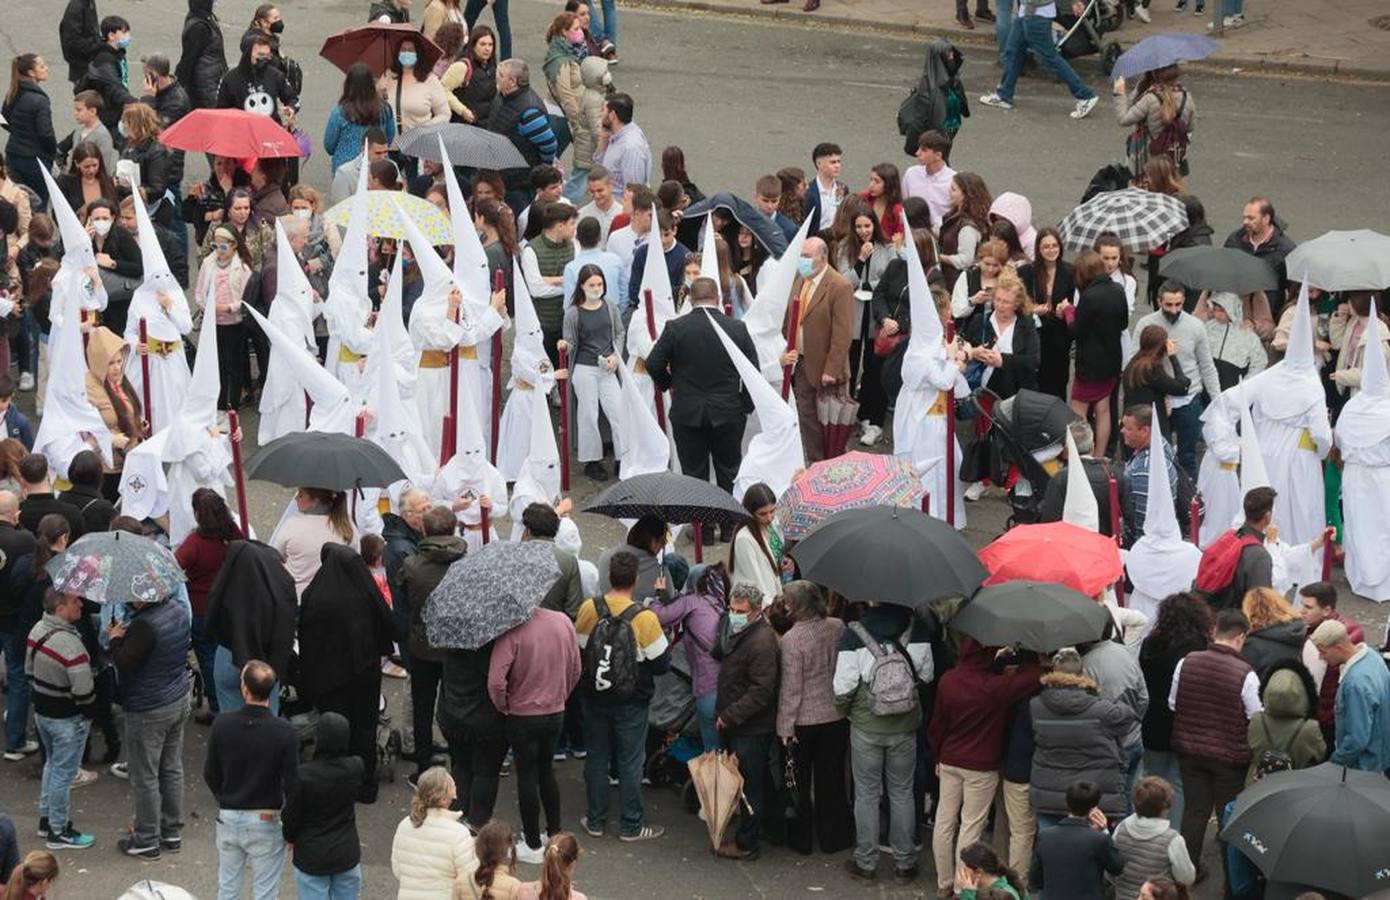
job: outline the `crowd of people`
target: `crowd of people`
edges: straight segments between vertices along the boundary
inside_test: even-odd
[[[1204,208],[1183,180],[1196,107],[1173,66],[1112,85],[1136,189],[1177,199],[1187,226],[1144,254],[1146,297],[1124,238],[1104,231],[1078,251],[1015,190],[996,191],[951,153],[964,94],[943,83],[957,113],[916,136],[914,166],[875,163],[855,190],[833,142],[751,184],[751,199],[696,188],[679,145],[655,153],[637,119],[639,100],[615,87],[616,9],[569,0],[546,28],[542,80],[513,51],[505,0],[492,2],[496,30],[478,22],[485,3],[431,0],[381,72],[351,63],[318,145],[331,161],[326,190],[299,177],[314,142],[298,120],[303,71],[280,47],[287,22],[273,3],[256,7],[231,66],[211,0],[190,0],[178,61],[150,47],[132,84],[130,22],[69,0],[59,31],[74,95],[71,134],[57,140],[40,54],[16,55],[3,108],[9,137],[0,177],[0,411],[0,613],[6,662],[5,760],[43,756],[37,827],[46,849],[19,859],[13,822],[0,815],[0,858],[10,897],[43,897],[63,854],[99,842],[72,822],[70,792],[98,780],[95,761],[130,783],[134,823],[119,852],[151,862],[183,848],[185,726],[210,727],[203,779],[216,800],[219,897],[275,897],[287,855],[299,897],[359,897],[364,885],[355,807],[378,798],[382,677],[407,678],[400,734],[413,799],[390,847],[401,898],[573,898],[580,844],[562,807],[555,764],[582,759],[585,796],[577,830],[594,840],[654,841],[671,825],[647,821],[643,786],[666,743],[652,724],[664,680],[688,678],[697,746],[735,755],[747,804],[714,854],[751,863],[769,840],[803,853],[844,853],[849,877],[875,880],[886,849],[899,882],[915,880],[928,842],[937,897],[1179,898],[1205,877],[1204,840],[1247,784],[1272,772],[1322,763],[1390,772],[1390,678],[1373,637],[1338,610],[1338,589],[1311,573],[1320,553],[1342,555],[1355,593],[1390,600],[1376,545],[1374,469],[1390,387],[1377,290],[1325,293],[1284,271],[1294,243],[1268,197],[1251,197],[1224,245],[1267,265],[1274,288],[1237,296],[1158,276],[1166,253],[1213,243]],[[821,412],[828,399],[854,404],[858,447],[888,449],[921,473],[926,512],[964,528],[967,502],[1017,488],[1018,471],[960,483],[947,466],[948,406],[973,394],[981,409],[975,449],[987,442],[991,410],[1033,396],[1070,408],[1067,438],[1047,450],[1038,519],[1074,521],[1078,492],[1113,514],[1091,523],[1131,550],[1131,602],[1097,641],[1047,654],[981,645],[949,628],[950,603],[925,616],[802,580],[773,510],[805,468],[844,453],[847,438]],[[407,478],[374,497],[305,483],[265,544],[228,507],[232,411],[256,409],[260,444],[301,431],[357,433],[392,453]],[[662,517],[644,515],[594,563],[586,561],[558,471],[571,453],[595,483],[674,468],[736,496],[746,515],[694,539],[730,545],[724,560],[688,565]],[[491,512],[510,519],[513,541],[547,543],[559,575],[525,621],[468,650],[439,641],[426,622],[450,571],[498,540]],[[169,596],[112,609],[53,585],[71,543],[108,530],[155,536],[169,546],[187,582]],[[270,117],[294,136],[299,157],[202,160],[161,143],[162,132],[199,109],[237,109]],[[395,144],[418,127],[473,123],[503,136],[526,164],[494,172],[400,154]],[[432,241],[413,217],[394,236],[364,231],[366,203],[382,191],[423,197],[449,224],[451,237]],[[1184,523],[1198,510],[1200,558],[1184,577],[1147,578],[1138,560],[1189,558],[1161,546],[1151,491]],[[1222,870],[1231,897],[1295,896],[1229,849]],[[1039,10],[1030,7],[1013,29],[1003,83],[983,103],[1005,109]],[[378,0],[367,23],[411,24],[409,0]],[[519,830],[494,816],[506,772],[517,787]],[[1328,459],[1339,420],[1358,429],[1342,456]],[[503,331],[511,332],[507,392],[497,386]],[[1079,119],[1097,98],[1073,76]],[[37,430],[13,401],[34,392]],[[540,866],[538,881],[521,882],[517,863]]]

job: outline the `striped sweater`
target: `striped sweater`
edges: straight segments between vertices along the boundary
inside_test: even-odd
[[[31,684],[36,714],[50,718],[69,718],[85,712],[82,708],[91,705],[94,695],[94,682],[90,659],[75,625],[46,612],[28,635],[25,672]]]

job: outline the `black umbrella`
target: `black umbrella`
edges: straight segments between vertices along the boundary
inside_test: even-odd
[[[749,229],[758,243],[773,257],[780,257],[787,249],[788,241],[781,228],[753,204],[726,192],[721,192],[687,207],[682,213],[682,222],[694,221],[717,209],[723,210],[740,225]]]
[[[395,140],[394,147],[404,155],[441,163],[440,142],[441,138],[453,166],[498,170],[528,167],[525,158],[506,136],[480,127],[461,123],[417,126]]]
[[[1278,288],[1278,275],[1268,263],[1240,250],[1222,247],[1199,246],[1172,250],[1164,255],[1159,266],[1159,274],[1166,279],[1174,280],[1191,289],[1228,292],[1240,295]]]
[[[805,578],[831,588],[851,600],[884,602],[923,611],[936,599],[971,595],[988,573],[955,528],[915,509],[892,506],[878,506],[847,510],[830,517],[788,551]]]
[[[247,477],[291,487],[310,487],[341,491],[365,487],[385,487],[407,478],[398,463],[372,441],[337,433],[313,432],[295,432],[276,439],[261,447],[246,466]]]
[[[1271,773],[1249,786],[1237,797],[1233,813],[1220,836],[1250,859],[1270,882],[1299,884],[1360,898],[1386,889],[1390,881],[1390,783],[1381,772],[1360,771],[1326,763],[1311,768]]]
[[[983,588],[967,601],[949,621],[950,627],[973,638],[985,647],[1017,646],[1040,653],[1048,653],[1063,647],[1101,639],[1110,617],[1109,611],[1094,600],[1066,586],[1052,582],[1014,580]]]
[[[747,518],[749,514],[731,495],[709,482],[670,472],[658,472],[634,476],[614,484],[591,499],[581,511],[617,518],[638,518],[651,513],[669,524],[716,524],[730,527]]]

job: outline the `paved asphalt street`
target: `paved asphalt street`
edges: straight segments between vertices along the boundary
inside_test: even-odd
[[[836,140],[846,149],[846,179],[861,187],[870,165],[885,159],[906,165],[894,123],[897,104],[921,69],[922,45],[868,34],[757,24],[749,21],[623,10],[615,83],[636,98],[637,118],[657,154],[668,143],[683,145],[694,181],[707,193],[725,189],[747,196],[757,176],[791,163],[810,169],[809,150],[819,140]],[[1390,193],[1382,174],[1390,90],[1380,87],[1203,75],[1186,80],[1200,108],[1190,187],[1203,199],[1218,236],[1237,226],[1241,202],[1256,192],[1271,196],[1296,238],[1307,239],[1331,228],[1373,227],[1382,220]],[[754,864],[717,863],[710,856],[703,823],[684,813],[675,793],[653,789],[645,794],[649,819],[670,829],[662,841],[637,846],[586,838],[576,883],[594,898],[697,897],[931,896],[928,850],[922,880],[914,887],[851,885],[838,858],[796,856],[772,847]],[[1123,133],[1104,104],[1085,122],[1066,117],[1072,102],[1060,85],[1035,78],[1022,81],[1013,113],[977,107],[953,152],[956,167],[981,172],[995,191],[1017,190],[1032,198],[1035,223],[1055,222],[1073,207],[1097,167],[1123,158]],[[108,776],[73,794],[76,823],[97,835],[96,848],[66,856],[55,898],[108,898],[143,876],[173,882],[205,898],[215,896],[214,802],[200,779],[207,730],[191,725],[186,740],[187,820],[183,853],[150,864],[118,856],[114,846],[132,811],[125,784]],[[317,144],[341,75],[316,57],[323,35],[364,21],[366,0],[285,0],[284,50],[306,69],[303,122]],[[0,54],[41,51],[56,74],[49,84],[60,134],[68,128],[68,86],[56,39],[61,0],[11,0],[0,18]],[[395,896],[388,858],[391,837],[408,804],[408,789],[402,780],[384,787],[377,805],[358,808],[368,899]],[[157,50],[177,58],[182,0],[101,1],[101,12],[125,15],[133,24],[132,59]],[[34,761],[0,764],[0,808],[15,817],[23,849],[32,849],[39,766]],[[540,79],[541,35],[554,5],[524,0],[511,7],[517,47]],[[1004,504],[988,500],[970,507],[972,544],[983,545],[1003,527]],[[251,486],[254,524],[267,535],[288,492],[263,484]],[[583,793],[579,762],[559,764],[566,825],[577,829]],[[234,48],[254,6],[249,0],[218,2],[229,48]],[[589,559],[621,537],[615,524],[581,515]],[[999,72],[990,60],[972,52],[964,76],[971,96],[987,92]],[[518,822],[511,779],[503,781],[498,814]],[[1346,609],[1365,622],[1382,622],[1385,613],[1353,600]],[[322,185],[328,174],[321,152],[306,166],[306,178]],[[1080,62],[1082,75],[1104,94],[1094,60]],[[398,721],[402,690],[393,682],[386,691]],[[595,489],[576,471],[576,500]],[[1198,897],[1218,897],[1219,878],[1199,888]],[[522,866],[521,877],[535,878],[534,868]],[[293,896],[287,866],[284,896]],[[191,163],[189,177],[204,174]]]

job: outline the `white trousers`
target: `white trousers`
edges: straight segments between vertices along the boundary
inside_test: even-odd
[[[607,371],[600,365],[576,365],[571,368],[571,382],[574,388],[577,402],[578,436],[577,458],[582,463],[602,460],[604,456],[602,439],[598,419],[600,405],[609,422],[615,443],[619,440],[621,421],[621,388],[616,373]]]

